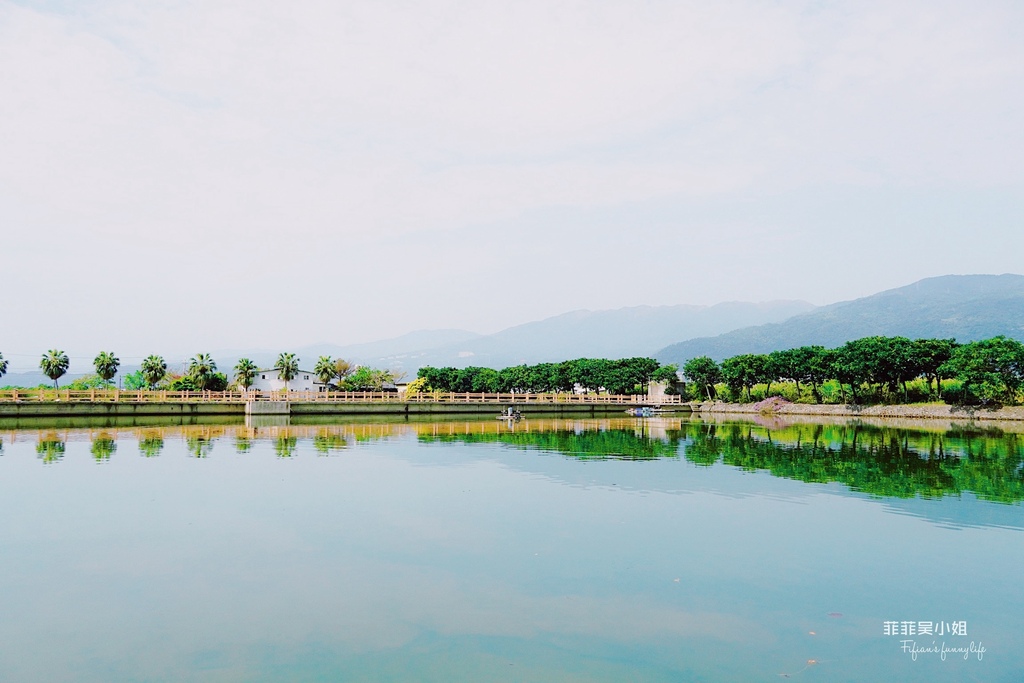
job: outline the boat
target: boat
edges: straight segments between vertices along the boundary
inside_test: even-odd
[[[499,420],[517,421],[523,418],[519,410],[511,406],[505,408],[500,415],[495,418]]]
[[[650,417],[663,413],[660,409],[653,408],[649,406],[641,406],[639,407],[632,407],[627,409],[626,413],[632,416],[639,417]]]

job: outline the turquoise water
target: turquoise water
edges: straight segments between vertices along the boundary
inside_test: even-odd
[[[970,426],[704,423],[681,420],[559,420],[506,424],[493,420],[434,423],[343,423],[248,428],[243,425],[137,426],[22,425],[0,432],[0,681],[693,681],[1024,681],[1024,468],[1024,436]],[[885,621],[965,623],[967,635],[885,636]],[[985,647],[984,653],[910,656],[901,641],[914,639],[918,646]]]

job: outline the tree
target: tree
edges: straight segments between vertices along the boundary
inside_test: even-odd
[[[259,367],[250,359],[246,358],[241,358],[236,364],[234,368],[235,380],[239,386],[243,387],[246,392],[252,385]]]
[[[833,369],[836,352],[821,346],[815,345],[802,347],[796,350],[795,357],[798,364],[798,370],[806,380],[811,383],[813,395],[817,404],[821,402],[821,394],[819,388],[823,383],[833,376]]]
[[[706,393],[708,400],[713,400],[714,386],[722,380],[722,370],[709,356],[701,356],[688,360],[683,367],[684,377],[699,388],[699,393]]]
[[[930,383],[934,380],[936,397],[941,398],[941,381],[944,377],[941,368],[951,359],[954,352],[959,346],[954,339],[918,339],[913,342],[914,348],[913,352],[917,360],[920,371]]]
[[[209,354],[200,353],[190,360],[187,372],[188,377],[191,379],[197,390],[206,390],[209,386],[217,369],[216,363]]]
[[[134,372],[123,375],[123,385],[126,390],[140,390],[149,386],[141,369]]]
[[[532,379],[528,366],[524,365],[520,365],[504,368],[498,372],[499,390],[503,393],[528,393],[531,387]]]
[[[993,403],[1013,402],[1024,383],[1024,344],[1016,340],[998,336],[991,339],[968,343],[955,350],[951,359],[940,368],[940,372],[951,374],[962,381],[963,400],[971,400],[975,398],[984,404]]]
[[[340,358],[335,360],[334,365],[335,371],[334,375],[338,380],[339,386],[344,383],[346,379],[350,376],[355,369],[350,362]]]
[[[398,378],[397,373],[387,370],[376,369],[365,366],[361,366],[347,378],[346,383],[351,390],[364,391],[382,391],[385,384],[392,383]]]
[[[770,381],[772,377],[768,368],[768,356],[757,354],[743,354],[723,360],[721,368],[722,377],[733,392],[737,393],[742,389],[746,391],[747,399],[751,400],[751,389],[756,384]]]
[[[40,367],[46,376],[50,378],[54,383],[55,388],[59,388],[58,379],[66,373],[69,367],[69,357],[62,351],[53,349],[44,354],[40,362]]]
[[[329,385],[331,380],[335,378],[337,374],[336,363],[330,356],[320,356],[314,368],[314,372],[324,385]]]
[[[850,385],[850,391],[853,395],[853,401],[855,405],[861,401],[857,396],[857,387],[871,379],[871,356],[867,345],[861,338],[855,341],[848,342],[836,350],[831,360],[831,370],[829,374],[838,380],[840,385],[840,391],[843,395],[843,402],[846,402],[846,391],[843,387],[844,383]]]
[[[157,384],[166,377],[167,369],[167,365],[163,357],[153,354],[143,360],[141,366],[141,370],[145,379],[150,389],[154,389]]]
[[[642,394],[646,392],[653,375],[661,365],[654,359],[647,357],[633,357],[612,362],[609,369],[613,375],[618,375],[618,385],[612,393],[622,394],[631,393],[638,385]]]
[[[295,378],[299,370],[298,363],[299,359],[295,357],[295,353],[281,353],[278,358],[274,367],[279,372],[279,378],[285,382],[285,389],[288,390],[288,382]]]
[[[670,364],[668,365],[660,366],[651,376],[652,381],[665,383],[670,385],[678,381],[678,366],[675,364]]]
[[[8,367],[8,361],[4,359],[2,353],[0,353],[0,377],[3,377],[7,373]]]
[[[431,366],[423,366],[418,371],[417,376],[426,380],[427,387],[430,391],[441,392],[455,391],[455,387],[458,381],[458,377],[459,371],[453,367],[436,368]]]
[[[99,353],[94,360],[94,364],[97,374],[105,383],[109,384],[117,372],[120,365],[119,359],[111,352],[104,351]]]

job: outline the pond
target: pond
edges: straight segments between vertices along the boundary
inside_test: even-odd
[[[477,420],[449,422],[361,421],[275,425],[213,424],[19,423],[0,427],[0,681],[780,681],[1018,681],[1024,679],[1024,506],[1024,434],[970,423],[720,422],[683,418]]]

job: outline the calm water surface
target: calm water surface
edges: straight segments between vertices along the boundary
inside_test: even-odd
[[[1024,435],[966,425],[711,423],[682,420],[530,420],[513,425],[490,420],[431,423],[345,423],[250,427],[242,425],[131,426],[22,423],[0,431],[0,681],[699,681],[1023,681],[1024,677]],[[984,653],[909,654],[902,643],[912,640],[917,647],[984,648]],[[918,629],[931,623],[932,635],[900,635]]]

